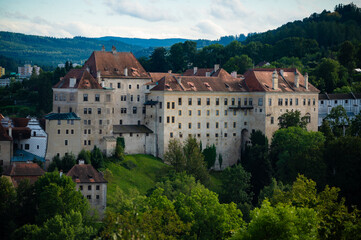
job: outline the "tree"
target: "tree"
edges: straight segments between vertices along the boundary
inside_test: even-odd
[[[87,212],[89,207],[88,202],[82,195],[81,193],[75,190],[75,184],[70,177],[68,177],[63,174],[62,176],[57,172],[50,173],[46,173],[38,179],[35,183],[36,208],[37,210],[36,221],[39,224],[43,224],[46,220],[59,215],[65,216],[65,214],[69,214],[72,210],[76,212],[80,212],[84,217]]]
[[[292,110],[292,111],[284,113],[278,118],[279,122],[279,124],[278,124],[280,128],[297,127],[302,127],[300,128],[306,129],[307,123],[306,117],[301,117],[301,112],[297,110],[295,111]]]
[[[217,194],[200,185],[191,190],[190,195],[179,194],[174,204],[176,210],[181,220],[185,223],[192,223],[190,233],[191,239],[224,239],[230,236],[232,231],[243,226],[242,214],[240,210],[237,209],[235,203],[225,204],[219,204]]]
[[[242,165],[238,165],[226,168],[222,173],[222,190],[220,196],[221,201],[227,203],[233,202],[237,204],[242,203],[250,203],[252,199],[251,186],[250,182],[251,178],[251,174],[243,169]]]
[[[79,152],[77,159],[78,161],[80,160],[84,160],[84,163],[87,164],[91,164],[91,152],[83,149]]]
[[[273,207],[266,199],[262,204],[260,208],[255,208],[251,213],[251,221],[244,230],[241,229],[232,239],[252,240],[255,239],[278,239],[282,240],[295,239],[302,239],[306,240],[311,239],[318,239],[318,235],[317,228],[319,224],[319,220],[317,214],[313,209],[296,207],[288,205],[284,205],[280,204]]]
[[[223,66],[226,71],[230,72],[235,71],[239,73],[245,73],[248,69],[252,68],[253,64],[252,59],[247,56],[247,55],[244,54],[240,56],[235,56],[230,58]]]
[[[277,204],[289,204],[296,207],[307,208],[311,208],[315,210],[320,219],[320,222],[318,228],[320,239],[345,239],[344,236],[350,234],[350,230],[353,228],[359,228],[360,218],[358,210],[351,211],[350,213],[345,205],[345,199],[339,199],[338,194],[340,189],[333,187],[326,186],[323,191],[317,192],[316,183],[300,174],[296,181],[292,184],[292,188],[290,190],[286,191],[279,190],[275,192],[271,200],[272,205],[277,206]],[[353,236],[352,240],[357,236]]]
[[[351,124],[349,128],[348,127],[348,132],[353,136],[357,136],[361,137],[361,112],[355,116],[351,121]]]
[[[170,164],[174,167],[177,172],[181,172],[186,170],[186,159],[184,155],[181,142],[177,139],[172,139],[169,141],[168,148],[164,156],[164,161]]]
[[[253,202],[256,203],[257,201],[257,197],[261,189],[270,184],[273,172],[270,160],[269,159],[269,155],[268,140],[266,136],[259,130],[251,133],[251,146],[246,148],[246,152],[244,158],[242,160],[242,164],[246,170],[251,174],[251,180],[252,192],[256,195]]]
[[[183,148],[184,155],[186,159],[186,171],[188,174],[192,174],[196,179],[201,181],[201,183],[206,184],[208,183],[209,179],[209,174],[206,168],[204,160],[204,157],[200,149],[196,139],[192,137],[188,137]]]
[[[14,216],[15,218],[16,202],[16,193],[14,188],[8,179],[4,177],[0,177],[0,229],[0,233],[3,239],[10,239],[10,237],[11,233],[15,230],[16,226]]]
[[[63,156],[61,164],[61,168],[64,172],[68,172],[76,163],[76,159],[74,155],[75,154],[69,153]]]
[[[85,225],[83,219],[82,214],[78,212],[70,211],[70,213],[64,215],[66,216],[58,215],[54,216],[53,218],[49,219],[40,227],[36,225],[25,225],[21,228],[16,231],[14,235],[14,239],[36,239],[53,240],[67,239],[71,240],[82,239],[84,240],[88,239],[96,233],[94,228],[90,226]]]
[[[322,124],[319,131],[322,132],[326,139],[325,143],[326,145],[332,141],[335,137],[333,133],[328,120],[324,119],[322,122]]]
[[[97,170],[104,167],[104,162],[103,155],[98,147],[94,146],[94,147],[91,153],[91,162],[94,168],[98,169]]]
[[[284,183],[290,183],[294,181],[299,173],[303,174],[308,177],[318,182],[322,185],[325,180],[326,166],[323,159],[324,143],[325,139],[321,132],[309,132],[299,127],[288,127],[290,128],[280,129],[274,133],[270,150],[270,158],[277,177],[280,180]]]
[[[328,176],[330,184],[339,187],[341,190],[341,194],[346,197],[348,205],[354,205],[361,206],[361,178],[360,174],[361,168],[361,137],[356,137],[347,136],[345,137],[340,137],[330,143],[327,147],[325,157],[328,167]]]
[[[214,144],[210,146],[208,144],[206,147],[202,152],[207,165],[207,169],[209,169],[213,167],[215,163],[217,155],[216,150],[216,148]]]
[[[333,132],[336,137],[341,137],[339,136],[345,135],[345,126],[350,124],[349,119],[346,111],[341,104],[337,106],[332,108],[330,112],[325,119],[329,121],[330,126]]]
[[[124,142],[124,138],[117,138],[116,147],[114,154],[114,155],[118,160],[123,161],[125,159],[124,148],[125,144]]]
[[[169,65],[167,59],[167,54],[168,54],[166,49],[162,47],[157,47],[153,52],[150,57],[150,71],[155,72],[167,72],[169,69]]]

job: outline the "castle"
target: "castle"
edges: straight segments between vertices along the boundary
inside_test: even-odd
[[[230,74],[217,65],[210,69],[188,69],[184,74],[164,73],[147,73],[132,53],[119,52],[113,47],[112,51],[94,51],[81,69],[73,69],[53,87],[53,113],[46,116],[46,130],[48,134],[48,143],[46,159],[50,159],[56,155],[62,156],[69,152],[77,154],[83,149],[92,150],[95,145],[108,155],[114,151],[117,137],[123,137],[125,141],[125,152],[130,154],[137,153],[150,154],[162,158],[167,149],[168,141],[173,138],[184,140],[189,136],[193,136],[205,146],[215,144],[217,151],[217,156],[222,155],[224,167],[232,165],[240,159],[242,149],[248,142],[251,131],[261,130],[270,140],[274,131],[278,130],[278,117],[288,111],[299,110],[302,116],[306,116],[309,123],[307,129],[317,131],[318,109],[318,90],[308,82],[308,75],[303,76],[297,69],[251,69],[239,78],[235,72]]]

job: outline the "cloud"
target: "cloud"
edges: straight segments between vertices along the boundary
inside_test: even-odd
[[[243,5],[239,0],[214,0],[210,8],[210,13],[211,11],[212,16],[218,19],[234,19],[247,17],[252,15],[252,12],[250,12],[250,9],[246,9]]]
[[[196,27],[195,31],[198,31],[206,35],[211,36],[221,36],[225,34],[225,33],[224,29],[216,24],[210,20],[203,20],[196,24],[195,29]]]
[[[155,2],[151,3],[144,3],[138,0],[131,0],[133,1],[125,0],[104,0],[104,4],[109,8],[111,13],[121,15],[125,15],[153,22],[166,20],[169,21],[174,21],[178,19],[177,15],[172,15],[169,11],[169,9],[162,9],[157,7]]]

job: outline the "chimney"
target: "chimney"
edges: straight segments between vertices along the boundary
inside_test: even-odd
[[[172,70],[168,70],[168,73],[171,74],[172,72]]]
[[[218,71],[218,70],[220,66],[219,64],[215,64],[214,67],[214,72]]]
[[[280,69],[280,74],[283,78],[284,76],[284,70],[282,69]]]
[[[116,47],[114,46],[112,46],[112,53],[115,54],[116,54],[117,50],[116,52]]]
[[[126,68],[124,68],[124,75],[127,76],[128,76],[128,69]]]
[[[197,75],[196,74],[198,70],[197,66],[196,68],[195,66],[193,69],[193,75]]]
[[[305,87],[308,91],[308,74],[307,72],[304,76],[305,82]]]
[[[70,78],[69,81],[69,87],[72,88],[74,87],[76,82],[76,78]]]
[[[181,84],[182,78],[180,77],[178,78],[176,78],[178,83]]]
[[[232,70],[231,75],[233,78],[237,78],[237,71],[233,71]]]
[[[101,71],[97,71],[97,80],[99,84],[101,81]]]
[[[100,51],[105,52],[105,48],[103,44],[102,49],[102,50]]]
[[[13,138],[12,137],[12,127],[11,122],[9,119],[8,126],[9,134],[8,132],[9,137]]]
[[[210,77],[210,72],[206,72],[206,77]]]
[[[79,160],[79,165],[84,165],[84,160]]]
[[[278,88],[278,75],[276,70],[275,69],[272,75],[272,88],[275,90],[279,89]]]
[[[90,73],[90,69],[89,66],[86,66],[86,70]]]
[[[299,75],[297,71],[295,69],[294,75],[295,73],[295,83],[294,83],[296,88],[299,88]]]

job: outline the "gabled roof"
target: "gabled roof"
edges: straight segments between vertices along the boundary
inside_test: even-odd
[[[94,51],[87,61],[85,63],[83,67],[84,69],[89,68],[90,72],[95,79],[97,77],[97,73],[99,70],[102,77],[130,78],[151,78],[139,62],[132,53],[128,52],[114,52],[98,51]],[[127,77],[125,72],[125,68],[127,68]]]
[[[52,120],[80,120],[80,116],[79,118],[74,112],[69,112],[71,113],[50,113],[45,116],[45,119]]]
[[[91,74],[85,69],[71,69],[57,84],[52,87],[55,88],[66,88],[85,89],[102,89],[101,85],[97,82]],[[70,80],[71,78],[76,79],[74,86],[70,87]]]
[[[244,83],[249,91],[254,92],[316,92],[320,91],[310,83],[308,83],[308,89],[306,89],[304,76],[295,68],[278,69],[264,68],[258,68],[256,69],[248,70],[244,75],[245,78]],[[278,77],[278,89],[272,89],[272,73],[276,70]],[[299,77],[299,86],[298,89],[295,85],[295,73],[297,73]]]
[[[88,164],[77,164],[72,167],[66,175],[72,178],[73,181],[77,183],[107,183],[107,182],[104,178],[92,165]]]
[[[44,175],[45,171],[36,163],[20,163],[16,162],[18,163],[14,163],[7,168],[4,173],[4,175],[9,176],[40,176]]]
[[[149,129],[149,128],[144,125],[113,125],[113,132],[114,134],[125,133],[153,133],[153,131]]]
[[[150,90],[152,91],[211,91],[234,92],[243,92],[246,90],[242,87],[240,79],[234,78],[226,72],[224,74],[220,68],[218,71],[218,76],[209,77],[191,76],[175,76],[171,73],[165,74],[163,78],[156,82],[156,86]]]

